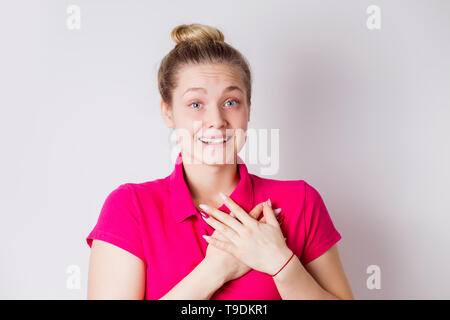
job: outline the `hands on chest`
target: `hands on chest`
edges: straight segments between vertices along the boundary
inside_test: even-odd
[[[210,237],[204,236],[205,240],[209,243],[206,254],[205,259],[213,263],[215,272],[222,272],[227,281],[238,278],[252,269],[273,275],[291,255],[292,251],[287,246],[280,225],[283,221],[279,214],[281,208],[273,210],[270,200],[262,202],[256,206],[248,213],[243,209],[228,196],[221,194],[225,204],[230,210],[230,214],[203,204],[198,205],[205,212],[201,212],[203,219],[215,230]],[[262,212],[264,217],[258,220]]]

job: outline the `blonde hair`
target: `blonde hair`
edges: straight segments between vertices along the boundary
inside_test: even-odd
[[[191,64],[198,64],[221,63],[226,64],[240,71],[247,94],[247,102],[250,107],[251,103],[251,85],[252,79],[249,64],[245,57],[237,50],[225,42],[223,33],[215,27],[199,24],[183,24],[174,28],[171,33],[172,40],[176,43],[175,47],[162,59],[158,72],[158,88],[163,101],[169,105],[172,105],[172,94],[177,85],[176,77],[177,73],[183,66]]]

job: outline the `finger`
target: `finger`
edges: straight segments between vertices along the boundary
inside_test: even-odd
[[[276,208],[278,209],[274,209],[274,213],[278,218],[279,213],[283,210],[280,208]]]
[[[218,230],[214,230],[214,231],[211,235],[211,237],[213,237],[220,240],[227,242],[230,242],[230,240],[223,234]]]
[[[264,202],[261,202],[251,210],[248,214],[254,218],[254,219],[258,220],[258,219],[263,211],[263,206]]]
[[[224,201],[224,203],[228,209],[235,214],[235,216],[243,223],[241,224],[248,225],[255,224],[257,221],[252,217],[243,209],[232,199],[228,196],[220,192],[220,195]]]
[[[273,210],[275,215],[276,215],[278,222],[279,220],[279,213],[283,210],[280,208],[275,209]],[[264,216],[263,216],[261,220],[258,220],[262,223],[266,223],[266,220]]]
[[[238,220],[226,213],[213,207],[211,207],[205,204],[199,204],[199,207],[207,213],[212,216],[217,220],[226,225],[235,231],[235,232],[239,233],[243,231],[244,227]]]
[[[279,227],[279,224],[272,208],[270,199],[270,197],[264,205],[263,212],[266,222],[267,223]]]
[[[233,254],[234,250],[234,245],[228,242],[222,241],[216,238],[205,235],[203,235],[203,238],[210,244],[217,248],[225,251],[231,253],[229,254]]]
[[[239,235],[236,232],[226,225],[222,223],[216,219],[211,215],[210,214],[207,218],[203,215],[205,215],[205,213],[201,212],[202,217],[204,221],[210,225],[213,228],[221,233],[229,239],[234,242],[238,240]]]

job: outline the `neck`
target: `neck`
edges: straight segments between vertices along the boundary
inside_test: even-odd
[[[220,207],[223,203],[222,197],[221,199],[218,192],[220,192],[230,195],[238,185],[240,179],[238,170],[237,163],[231,164],[222,164],[214,165],[190,163],[183,163],[184,177],[191,194],[193,200],[196,207],[201,203],[209,205],[216,208]]]

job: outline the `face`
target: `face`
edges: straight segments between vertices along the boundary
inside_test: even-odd
[[[184,161],[194,161],[194,163],[215,164],[224,164],[235,163],[236,156],[245,143],[248,123],[250,119],[250,107],[247,103],[247,94],[239,71],[225,64],[203,64],[185,66],[178,71],[177,86],[173,92],[172,99],[172,106],[167,106],[162,100],[161,105],[161,111],[167,126],[174,129],[181,147]]]

